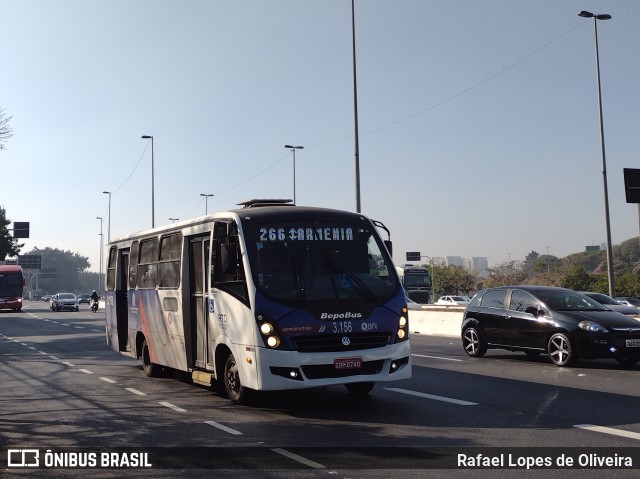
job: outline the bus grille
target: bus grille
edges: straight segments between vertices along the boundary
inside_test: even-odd
[[[302,352],[335,352],[359,350],[377,348],[385,346],[389,343],[390,338],[388,333],[357,333],[355,334],[325,335],[311,336],[300,336],[292,339],[294,345],[297,351]],[[349,339],[349,344],[345,345],[343,341],[345,337]]]
[[[384,360],[377,360],[364,362],[362,368],[356,369],[335,369],[334,364],[322,365],[310,365],[302,366],[303,374],[309,379],[317,379],[334,378],[347,377],[359,375],[374,375],[380,373],[384,364]]]

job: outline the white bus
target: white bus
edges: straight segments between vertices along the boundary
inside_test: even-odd
[[[242,404],[254,391],[293,389],[342,384],[353,394],[367,394],[375,383],[411,378],[409,328],[405,296],[389,254],[390,242],[382,241],[375,226],[385,226],[356,213],[292,205],[286,200],[253,200],[242,203],[242,208],[188,220],[117,238],[110,242],[106,278],[106,334],[108,346],[124,355],[141,359],[146,376],[158,375],[164,366],[191,373],[194,382],[209,385],[214,381],[222,382],[230,400]]]

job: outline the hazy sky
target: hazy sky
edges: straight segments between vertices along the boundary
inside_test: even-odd
[[[31,236],[24,249],[53,247],[89,256],[93,271],[98,271],[101,215],[105,242],[108,234],[108,196],[101,192],[111,191],[111,238],[151,227],[151,144],[140,136],[154,135],[155,226],[205,214],[204,193],[216,195],[208,200],[208,212],[230,209],[245,199],[293,197],[293,159],[285,144],[305,146],[296,153],[296,194],[298,204],[355,210],[354,123],[350,0],[0,0],[0,26],[4,47],[0,56],[0,106],[11,116],[14,135],[0,153],[0,200],[10,220],[31,222]],[[612,14],[612,20],[598,22],[604,124],[612,238],[614,245],[639,234],[638,206],[625,203],[623,168],[640,168],[640,3],[635,0],[355,0],[362,213],[385,223],[392,233],[395,262],[402,263],[408,250],[431,256],[487,256],[490,264],[524,257],[532,250],[561,257],[606,240],[598,111],[593,20],[578,17],[579,10]]]

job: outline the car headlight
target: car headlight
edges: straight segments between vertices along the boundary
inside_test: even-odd
[[[608,333],[609,331],[601,325],[600,324],[593,321],[583,321],[578,324],[580,328],[588,332],[595,333]]]

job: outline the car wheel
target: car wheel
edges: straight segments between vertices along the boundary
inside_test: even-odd
[[[462,334],[462,340],[464,349],[467,354],[472,357],[483,357],[487,350],[487,345],[480,331],[472,326],[465,329]]]
[[[557,333],[552,335],[548,342],[548,353],[552,362],[560,367],[569,366],[576,361],[576,352],[568,336],[563,333]]]

